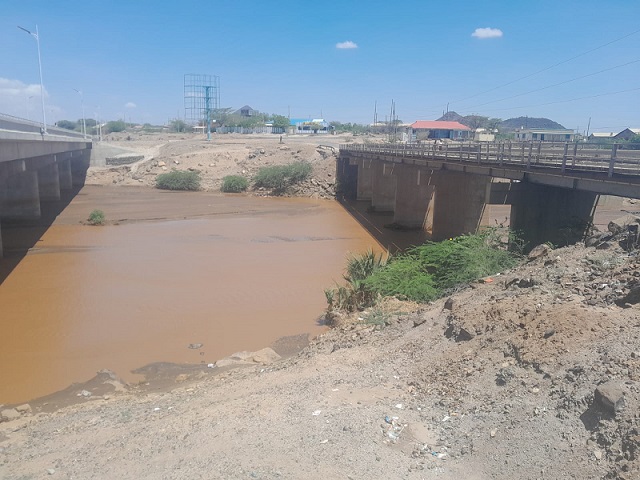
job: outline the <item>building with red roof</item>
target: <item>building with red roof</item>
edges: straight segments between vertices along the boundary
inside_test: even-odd
[[[461,140],[470,138],[472,131],[470,128],[458,122],[452,121],[421,121],[423,120],[412,123],[411,127],[414,138],[418,140],[435,139],[448,139]]]

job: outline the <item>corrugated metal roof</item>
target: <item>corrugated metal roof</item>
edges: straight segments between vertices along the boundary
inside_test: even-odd
[[[458,122],[452,121],[416,121],[410,126],[414,129],[444,130],[455,130],[470,131],[470,128]]]

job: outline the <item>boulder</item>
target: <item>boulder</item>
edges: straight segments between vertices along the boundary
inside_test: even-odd
[[[619,411],[624,407],[624,392],[620,385],[616,382],[611,381],[598,386],[595,391],[594,403],[603,410],[609,413],[614,414]]]
[[[635,223],[640,223],[640,217],[633,215],[629,214],[611,221],[608,225],[608,230],[615,235],[621,234],[626,231],[628,225]]]
[[[548,255],[551,250],[550,246],[546,244],[540,244],[533,249],[529,252],[528,257],[529,260],[533,260],[544,257],[544,256]]]
[[[273,349],[269,348],[265,348],[253,353],[250,359],[254,362],[259,364],[266,365],[273,363],[281,359],[281,356],[274,351]]]
[[[21,416],[20,412],[18,412],[15,408],[11,408],[9,409],[5,409],[1,411],[0,412],[0,421],[2,422],[7,421],[11,421],[20,418]]]

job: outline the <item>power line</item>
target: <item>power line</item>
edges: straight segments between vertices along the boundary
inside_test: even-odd
[[[508,86],[520,81],[534,76],[584,56],[610,45],[625,39],[638,33],[640,33],[640,28],[630,33],[589,50],[569,58],[561,61],[537,71],[506,83],[461,99],[447,103],[456,103],[470,99]]]
[[[626,63],[601,70],[560,82],[526,92],[514,95],[500,99],[494,100],[470,107],[466,108],[469,110],[484,106],[490,104],[516,98],[558,86],[570,83],[579,80],[602,73],[606,72],[640,62],[640,58]]]
[[[513,107],[498,109],[488,110],[491,111],[502,111],[518,109],[527,108],[531,108],[571,102],[576,101],[607,96],[636,91],[640,90],[640,87],[636,88],[614,92],[610,92],[606,93],[570,99],[551,102],[523,106]]]

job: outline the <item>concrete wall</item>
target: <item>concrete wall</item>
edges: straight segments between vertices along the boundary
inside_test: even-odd
[[[403,165],[396,169],[396,175],[397,181],[395,198],[394,219],[394,223],[400,226],[410,228],[428,228],[428,216],[429,210],[435,191],[435,186],[432,182],[432,176],[433,172],[431,170],[410,165]]]
[[[393,212],[395,208],[396,188],[396,183],[397,179],[393,172],[396,167],[403,167],[392,163],[378,162],[374,162],[372,166],[372,184],[371,203],[374,210],[381,212]]]
[[[528,243],[528,248],[532,248],[541,243],[550,242],[556,245],[564,245],[582,240],[587,224],[593,220],[594,206],[598,196],[593,193],[563,188],[527,183],[523,183],[517,199],[512,206],[511,211],[510,225],[512,230],[522,235],[524,240]]]

